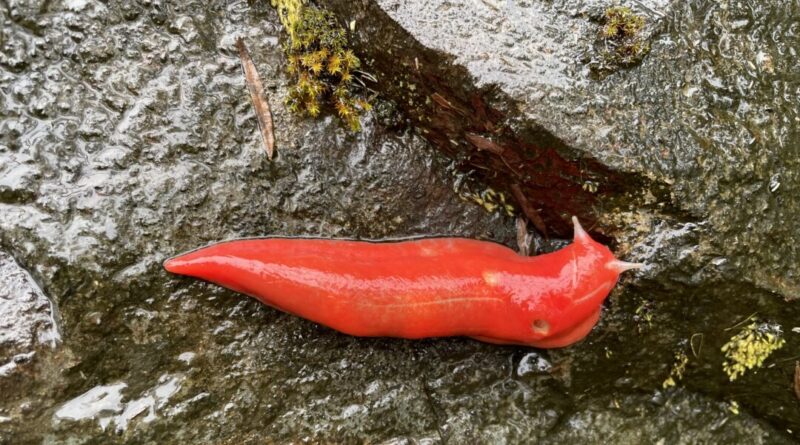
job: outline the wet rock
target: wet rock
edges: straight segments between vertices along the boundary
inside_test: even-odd
[[[636,68],[620,71],[602,81],[591,78],[579,55],[590,46],[599,29],[597,18],[612,3],[590,2],[520,3],[466,2],[444,8],[434,3],[377,1],[382,9],[425,45],[453,56],[455,62],[466,67],[479,85],[497,85],[514,101],[527,120],[518,125],[541,125],[574,148],[584,151],[615,170],[636,171],[671,185],[671,199],[657,204],[660,208],[679,207],[709,223],[701,228],[710,243],[708,247],[736,263],[736,268],[749,282],[790,299],[800,295],[797,250],[789,240],[798,230],[785,223],[800,212],[796,203],[782,198],[794,190],[780,191],[781,178],[793,178],[798,172],[792,136],[798,134],[798,113],[785,91],[797,88],[799,76],[789,59],[773,57],[798,43],[791,24],[798,12],[794,6],[786,8],[767,2],[750,9],[738,4],[701,1],[671,5],[664,2],[632,2],[629,7],[646,19],[646,27],[657,30],[652,37],[652,53]],[[638,226],[648,231],[664,217],[650,210],[651,216],[638,215]],[[636,224],[636,215],[618,216],[613,208],[606,210],[606,225],[621,220]],[[629,228],[614,235],[640,240],[625,234]],[[752,221],[759,214],[759,225]]]
[[[520,102],[484,81],[476,84],[472,74],[460,64],[450,62],[458,57],[436,51],[423,45],[389,17],[383,8],[409,11],[402,7],[369,2],[353,5],[333,0],[320,2],[335,11],[342,21],[360,24],[353,28],[354,46],[364,53],[368,71],[382,79],[373,86],[396,104],[427,139],[454,159],[462,170],[502,192],[513,196],[517,206],[534,222],[541,233],[567,237],[571,235],[570,217],[575,214],[590,227],[595,227],[596,215],[594,208],[607,206],[623,197],[629,205],[640,201],[638,192],[649,181],[641,175],[625,174],[610,169],[584,151],[575,150],[546,128],[533,122],[528,125],[518,120]],[[446,26],[450,44],[445,51],[483,49],[477,56],[482,60],[489,59],[500,31],[481,33],[480,23],[470,24],[475,18],[475,5],[458,5],[453,8],[419,4],[422,13],[444,11],[441,16],[426,17],[425,24],[459,22]],[[492,25],[520,16],[514,11],[507,16],[496,12]],[[523,37],[514,33],[499,45],[507,50],[511,42]],[[520,26],[524,26],[538,8],[531,13],[521,16]],[[375,45],[370,36],[381,35],[382,45]],[[474,43],[469,36],[475,31],[482,43]],[[653,183],[651,189],[657,196],[664,191]],[[464,20],[455,20],[448,12],[453,11]],[[497,61],[497,65],[509,66],[510,62]],[[520,44],[509,50],[519,52]],[[502,72],[511,75],[509,69]]]
[[[302,434],[320,438],[385,437],[431,430],[432,421],[415,380],[415,366],[396,357],[391,343],[362,343],[270,310],[252,301],[210,287],[168,277],[159,266],[166,257],[206,243],[236,237],[275,234],[378,238],[438,233],[512,240],[512,226],[505,218],[459,199],[449,161],[432,151],[422,139],[403,128],[391,130],[367,115],[362,133],[351,134],[330,117],[310,123],[288,115],[281,105],[286,92],[277,16],[266,4],[199,3],[167,8],[155,3],[138,4],[142,12],[117,15],[120,6],[89,2],[54,3],[43,16],[41,54],[24,56],[24,64],[0,74],[2,93],[0,245],[21,261],[57,304],[64,334],[62,346],[53,354],[14,352],[7,360],[27,371],[1,383],[2,442],[37,442],[45,435],[63,440],[168,441],[210,442],[231,441],[268,427],[272,436],[289,440]],[[274,109],[278,150],[274,163],[266,161],[234,48],[235,37],[244,36],[261,70]],[[24,42],[28,37],[14,17],[2,16],[13,32],[11,42]],[[351,396],[371,383],[377,385],[367,400],[357,401]],[[412,422],[398,415],[404,406],[417,415]],[[198,421],[219,425],[211,430],[199,427]],[[368,422],[373,412],[381,413],[380,421]],[[381,364],[397,360],[391,371]],[[13,313],[14,324],[26,319]]]
[[[9,203],[14,203],[29,202],[35,199],[36,195],[38,179],[41,175],[34,161],[31,157],[24,154],[14,153],[9,153],[7,157],[7,162],[0,166],[0,202]]]
[[[0,251],[0,315],[0,364],[0,378],[8,375],[18,364],[31,358],[36,348],[41,346],[54,347],[61,339],[55,320],[55,312],[51,303],[30,275],[16,263],[12,257],[4,252]]]
[[[266,2],[103,2],[72,0],[65,2],[9,2],[18,13],[1,8],[0,89],[0,181],[0,247],[22,263],[58,308],[63,342],[55,351],[14,352],[10,360],[27,371],[0,382],[0,442],[151,443],[258,443],[267,438],[279,442],[437,442],[597,440],[592,430],[625,429],[627,438],[644,429],[648,438],[686,430],[687,437],[708,437],[711,421],[738,426],[727,434],[739,441],[779,438],[773,427],[754,420],[745,410],[736,417],[724,403],[708,402],[678,390],[674,403],[689,407],[678,417],[665,408],[650,408],[655,388],[668,373],[677,334],[662,336],[654,328],[631,340],[639,325],[628,319],[642,295],[669,295],[676,287],[660,281],[618,304],[590,340],[570,350],[528,355],[531,351],[486,345],[461,338],[415,342],[351,338],[273,310],[244,297],[201,282],[166,276],[159,264],[167,257],[209,242],[245,236],[308,235],[371,238],[442,234],[491,239],[509,244],[516,238],[512,219],[461,199],[466,175],[412,131],[403,128],[398,103],[380,102],[359,134],[348,133],[330,116],[310,122],[289,115],[281,104],[286,92],[278,19]],[[272,164],[266,160],[233,44],[243,35],[264,79],[276,121],[277,154]],[[667,257],[673,249],[691,261],[704,256],[689,249],[708,234],[702,224],[675,226],[667,219],[662,230],[664,245],[642,244]],[[662,298],[654,324],[686,330],[708,320],[702,310],[688,312],[679,326],[672,315],[692,307],[683,299]],[[708,286],[708,299],[715,302],[737,287]],[[719,327],[737,313],[738,303],[710,320]],[[570,91],[546,91],[539,101],[569,97]],[[708,332],[704,352],[725,338]],[[781,173],[777,192],[791,190],[787,173]],[[618,413],[612,397],[625,402],[631,410]],[[771,54],[774,72],[785,68],[777,54]],[[635,344],[638,356],[618,345]],[[610,126],[604,137],[618,137]]]
[[[743,437],[748,437],[748,443],[767,444],[775,443],[788,444],[794,442],[781,435],[764,431],[764,425],[751,418],[730,415],[737,409],[729,404],[716,402],[700,396],[679,393],[662,400],[651,400],[651,404],[641,404],[642,400],[635,397],[612,398],[608,402],[609,410],[599,410],[589,407],[577,410],[554,429],[550,438],[555,443],[569,443],[575,441],[598,443],[610,440],[622,443],[638,443],[643,442],[656,444],[677,443],[688,443],[729,441],[738,442]],[[641,422],[650,418],[670,419],[665,422]]]
[[[800,295],[800,263],[795,241],[800,204],[790,197],[798,193],[796,175],[800,168],[796,154],[800,120],[795,102],[786,92],[800,89],[800,77],[791,55],[800,42],[794,30],[800,9],[773,2],[742,3],[706,1],[675,3],[655,1],[622,3],[646,20],[643,32],[650,50],[639,62],[598,78],[592,70],[597,38],[603,28],[605,11],[617,3],[599,1],[515,2],[474,1],[443,4],[437,2],[377,0],[353,6],[334,0],[322,1],[336,11],[343,22],[357,21],[354,39],[374,57],[412,62],[405,68],[383,70],[387,85],[402,84],[409,69],[417,71],[412,77],[436,84],[448,73],[466,70],[470,76],[453,76],[456,91],[478,91],[480,107],[467,107],[463,120],[476,119],[492,108],[506,116],[493,126],[511,128],[525,144],[556,147],[560,152],[583,153],[624,178],[643,176],[649,180],[610,190],[593,209],[599,220],[594,228],[616,238],[618,253],[649,264],[640,280],[618,295],[606,319],[613,334],[606,338],[607,357],[601,358],[596,350],[578,354],[575,369],[588,370],[602,362],[615,362],[604,384],[612,384],[621,372],[637,375],[637,387],[656,388],[668,373],[675,353],[688,351],[690,339],[704,338],[704,354],[691,357],[684,385],[725,400],[731,392],[748,392],[743,404],[795,434],[800,430],[800,412],[787,386],[769,386],[791,379],[792,353],[780,353],[747,382],[727,383],[719,350],[735,333],[728,330],[755,311],[760,319],[780,324],[785,332],[796,324],[799,308],[790,302]],[[514,174],[504,167],[482,161],[487,182]],[[598,386],[596,377],[573,372],[575,385]],[[381,90],[400,103],[408,97],[385,85]],[[789,351],[800,347],[800,337],[785,334]],[[430,48],[440,52],[439,64],[431,66]],[[649,321],[633,314],[650,309]],[[537,201],[543,209],[562,204]],[[644,350],[627,346],[646,342]],[[390,65],[375,62],[378,71]],[[453,144],[469,143],[466,136]],[[638,317],[638,327],[628,323]]]
[[[16,434],[9,434],[8,429],[32,419],[25,419],[30,413],[46,408],[49,394],[54,388],[52,375],[57,373],[64,361],[54,360],[53,357],[62,355],[62,336],[56,321],[57,310],[28,272],[24,269],[6,252],[0,250],[0,392],[3,396],[0,406],[0,441],[10,441]]]

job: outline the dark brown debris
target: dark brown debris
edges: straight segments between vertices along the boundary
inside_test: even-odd
[[[438,93],[433,93],[431,97],[432,97],[433,101],[440,105],[442,107],[446,109],[454,109],[453,105],[446,99],[441,95]]]
[[[484,150],[501,156],[505,153],[505,148],[497,144],[491,140],[482,136],[472,133],[466,133],[465,136],[467,140],[479,150]]]

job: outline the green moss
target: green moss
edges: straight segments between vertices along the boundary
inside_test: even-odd
[[[650,46],[645,37],[644,32],[646,23],[643,17],[636,14],[628,7],[615,6],[607,9],[603,17],[603,26],[599,34],[597,44],[595,45],[600,57],[593,65],[593,70],[600,74],[607,74],[621,67],[628,67],[639,63],[650,50]]]
[[[505,193],[498,193],[490,187],[478,193],[470,191],[464,191],[460,193],[461,200],[471,201],[483,207],[488,213],[505,212],[507,216],[514,216],[514,207],[506,201]]]
[[[677,382],[683,378],[689,359],[687,355],[681,351],[675,354],[675,361],[669,375],[662,384],[662,387],[665,389],[675,386]]]
[[[613,7],[606,10],[605,15],[606,22],[602,32],[602,36],[607,39],[620,40],[637,36],[644,26],[644,19],[632,12],[631,8],[625,7]]]
[[[299,26],[301,13],[304,4],[304,0],[271,0],[271,4],[278,12],[281,22],[288,33],[292,42],[295,42],[295,29]]]
[[[306,3],[302,0],[272,0],[272,4],[278,11],[281,22],[289,35],[289,40],[285,43],[284,48],[287,58],[287,70],[294,82],[290,89],[286,102],[291,111],[313,117],[318,116],[324,106],[331,107],[352,131],[360,131],[360,116],[371,109],[370,103],[359,91],[360,60],[348,46],[346,31],[337,22],[333,14]]]
[[[753,322],[730,339],[721,349],[725,356],[725,361],[722,368],[732,382],[748,370],[762,366],[764,360],[776,350],[781,348],[785,344],[785,340],[781,336],[781,331],[778,326],[765,323],[757,323]]]

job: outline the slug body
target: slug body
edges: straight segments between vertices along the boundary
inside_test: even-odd
[[[607,247],[592,240],[573,217],[575,225],[574,243],[558,251],[534,257],[524,257],[499,244],[459,238],[443,238],[381,243],[339,240],[273,238],[229,241],[208,246],[168,260],[164,266],[169,272],[196,277],[251,296],[272,307],[313,321],[350,335],[399,337],[411,339],[448,336],[466,336],[490,343],[523,345],[544,348],[564,347],[583,339],[598,321],[602,303],[616,283],[621,272],[641,265],[617,261]]]

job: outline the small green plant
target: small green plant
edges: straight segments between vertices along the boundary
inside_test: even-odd
[[[621,40],[637,36],[640,31],[644,28],[644,19],[640,16],[636,15],[629,7],[611,7],[605,11],[605,16],[606,22],[601,33],[603,38],[611,40]]]
[[[606,9],[603,18],[603,27],[599,33],[595,48],[600,57],[593,62],[592,70],[599,74],[607,74],[621,67],[629,67],[641,61],[651,48],[644,35],[645,21],[643,17],[634,13],[629,7],[616,6]]]
[[[669,375],[662,384],[663,389],[666,389],[670,387],[676,386],[677,381],[679,381],[683,378],[689,359],[685,352],[680,351],[675,353],[675,361]]]
[[[763,362],[776,350],[781,348],[785,344],[785,340],[781,336],[781,331],[779,326],[766,323],[759,323],[753,322],[744,328],[727,342],[720,350],[726,355],[722,368],[732,382],[748,370],[762,366]]]
[[[286,102],[290,110],[296,113],[317,117],[324,105],[330,105],[352,131],[360,131],[360,116],[372,108],[368,100],[356,92],[359,88],[364,89],[363,84],[360,80],[360,60],[348,46],[346,31],[337,22],[332,13],[307,4],[302,0],[272,0],[272,5],[277,9],[282,23],[289,35],[289,41],[283,45],[287,58],[287,69],[294,82],[290,89]]]
[[[502,192],[498,193],[490,187],[478,193],[467,190],[459,193],[462,200],[471,201],[483,207],[489,213],[499,212],[500,213],[505,212],[509,217],[514,215],[514,208],[510,203],[506,202],[506,195]]]

